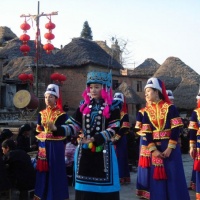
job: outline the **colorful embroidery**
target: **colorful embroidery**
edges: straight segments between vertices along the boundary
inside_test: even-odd
[[[183,124],[182,119],[179,117],[171,119],[170,124],[171,122],[171,128],[175,128],[176,127],[184,125]]]
[[[147,107],[146,106],[146,110],[148,117],[149,117],[152,124],[155,128],[155,129],[159,130],[163,130],[166,123],[167,113],[168,115],[168,109],[170,105],[170,104],[167,103],[161,100],[157,103],[153,103]]]
[[[161,131],[153,131],[153,139],[169,139],[171,134],[171,130],[165,130]]]

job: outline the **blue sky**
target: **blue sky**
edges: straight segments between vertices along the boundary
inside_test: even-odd
[[[106,40],[110,47],[112,36],[122,41],[127,41],[126,49],[130,52],[124,57],[129,57],[127,61],[130,68],[136,67],[148,58],[153,58],[161,65],[168,57],[172,56],[177,57],[193,69],[200,74],[200,0],[103,0],[99,1],[89,0],[40,0],[40,13],[50,13],[54,11],[58,11],[58,15],[52,16],[52,22],[56,24],[56,27],[53,31],[55,38],[51,43],[57,47],[63,46],[69,43],[73,37],[79,37],[83,27],[83,23],[87,20],[92,30],[93,36],[93,40]],[[8,26],[19,38],[22,33],[20,26],[24,20],[19,16],[22,14],[29,14],[33,15],[37,14],[37,10],[38,0],[7,0],[1,2],[0,22],[0,26]],[[44,27],[49,20],[44,16],[40,18],[40,26],[43,45],[46,42],[43,36],[47,31]],[[29,20],[28,22],[32,27],[27,33],[34,39],[36,29],[34,21]]]

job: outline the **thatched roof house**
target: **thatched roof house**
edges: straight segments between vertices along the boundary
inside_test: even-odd
[[[181,110],[191,110],[195,108],[196,106],[196,96],[198,92],[199,88],[200,80],[200,75],[188,66],[178,58],[174,57],[170,57],[165,60],[165,61],[159,68],[154,75],[154,77],[158,77],[159,78],[163,81],[165,82],[166,88],[172,90],[175,98],[175,105]]]
[[[82,66],[90,64],[97,65],[109,68],[122,69],[123,69],[122,65],[121,65],[114,59],[108,54],[95,42],[87,39],[81,38],[73,38],[72,41],[59,51],[55,54],[55,58],[54,59],[53,64],[61,66],[68,66],[73,67]]]
[[[154,73],[159,69],[160,65],[160,64],[157,63],[154,59],[150,58],[147,59],[141,64],[139,66],[132,70],[128,70],[128,75],[133,76],[144,76],[149,77],[153,76]]]

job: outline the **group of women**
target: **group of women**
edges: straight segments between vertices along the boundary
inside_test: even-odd
[[[120,182],[116,152],[113,145],[117,139],[117,134],[120,129],[120,106],[116,102],[114,103],[112,95],[112,74],[110,73],[93,71],[88,73],[87,77],[86,88],[82,95],[84,100],[79,105],[73,116],[68,117],[59,104],[59,87],[53,83],[49,85],[45,93],[45,98],[46,108],[39,113],[36,131],[37,135],[39,149],[38,154],[36,181],[34,200],[63,200],[69,198],[68,187],[64,156],[64,152],[66,137],[71,136],[79,136],[79,144],[76,149],[74,162],[75,178],[75,200],[119,200]],[[144,88],[147,104],[145,108],[141,110],[138,116],[136,126],[140,131],[141,139],[140,158],[138,166],[137,195],[142,198],[154,200],[188,200],[190,199],[186,183],[182,160],[180,147],[178,141],[180,128],[183,124],[176,107],[171,103],[167,95],[164,83],[157,78],[150,78]],[[196,158],[196,169],[200,168],[199,144],[195,143],[198,127],[197,128],[200,112],[195,111],[192,118],[198,122],[192,124],[195,132],[191,135],[191,147],[190,154]],[[130,175],[128,174],[129,179],[126,181],[130,182]]]

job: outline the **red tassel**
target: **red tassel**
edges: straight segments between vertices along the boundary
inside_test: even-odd
[[[163,166],[155,166],[154,171],[153,178],[156,180],[160,180],[167,179],[167,176],[165,170]]]
[[[144,156],[140,156],[139,161],[139,166],[143,168],[147,168],[150,167],[150,163],[151,165],[150,161],[150,157],[145,156],[144,158]]]
[[[36,169],[41,172],[43,172],[48,171],[48,164],[46,160],[42,160],[38,159],[37,162]]]
[[[91,149],[92,152],[95,152],[96,151],[96,147],[93,145]]]
[[[200,171],[200,160],[195,160],[194,163],[194,170],[196,171]]]

